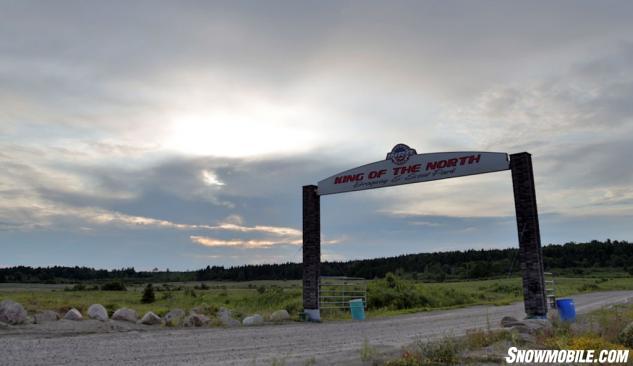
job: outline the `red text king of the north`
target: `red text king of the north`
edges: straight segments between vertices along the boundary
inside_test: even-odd
[[[462,166],[464,165],[479,164],[481,155],[470,155],[457,158],[433,161],[426,164],[425,171],[432,171],[444,168]],[[386,169],[371,171],[365,176],[364,172],[348,175],[343,175],[335,177],[334,184],[342,184],[350,182],[357,182],[365,180],[365,177],[368,179],[375,179],[383,177],[387,174],[388,170]],[[417,173],[422,171],[422,164],[412,164],[414,165],[392,167],[392,176],[399,176],[404,174]]]

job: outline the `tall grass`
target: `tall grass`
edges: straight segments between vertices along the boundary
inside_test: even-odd
[[[90,284],[84,286],[68,287],[74,291],[64,291],[64,286],[55,285],[9,284],[0,284],[0,300],[9,299],[22,303],[30,313],[45,309],[65,311],[73,307],[85,312],[92,303],[100,303],[110,310],[128,306],[140,313],[151,311],[161,315],[174,308],[188,309],[204,305],[229,308],[240,314],[260,313],[265,316],[276,310],[285,309],[294,317],[302,311],[302,291],[300,281],[258,281],[254,282],[223,282],[155,284],[154,288],[156,292],[155,303],[141,303],[143,286],[128,286],[127,291],[100,291]],[[385,278],[368,281],[368,316],[380,316],[411,312],[484,304],[503,305],[522,300],[523,294],[520,277],[488,280],[434,283],[428,283],[402,278],[390,273]],[[633,277],[602,277],[598,278],[556,278],[556,294],[560,297],[582,292],[633,289]],[[349,318],[349,313],[331,312],[331,318]]]

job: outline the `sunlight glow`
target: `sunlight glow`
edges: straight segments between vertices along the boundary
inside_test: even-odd
[[[210,108],[188,108],[188,112],[178,113],[173,113],[167,135],[163,142],[163,146],[169,150],[174,150],[181,153],[193,155],[210,155],[232,157],[244,157],[265,154],[305,152],[315,143],[314,138],[315,134],[304,127],[306,116],[310,115],[305,109],[296,107],[284,107],[258,101],[254,101],[250,103],[240,103],[240,108],[233,108],[225,110],[217,110]]]

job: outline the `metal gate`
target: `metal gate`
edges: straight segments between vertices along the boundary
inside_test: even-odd
[[[364,278],[352,277],[330,276],[321,276],[319,283],[319,300],[321,309],[328,309],[349,310],[349,301],[355,299],[362,299],[365,309],[367,308],[367,282]]]

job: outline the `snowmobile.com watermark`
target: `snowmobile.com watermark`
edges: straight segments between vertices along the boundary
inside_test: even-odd
[[[525,363],[530,364],[544,364],[567,363],[583,364],[584,363],[598,363],[602,364],[607,363],[611,364],[618,363],[627,363],[629,354],[629,350],[603,350],[599,351],[589,350],[546,350],[534,349],[522,350],[511,346],[508,350],[508,356],[504,358],[507,364],[521,364]]]

